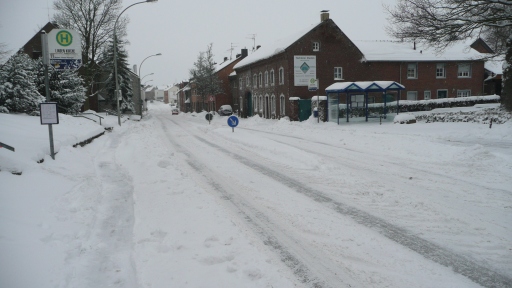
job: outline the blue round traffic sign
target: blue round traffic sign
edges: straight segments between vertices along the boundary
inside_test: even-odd
[[[239,119],[235,116],[230,116],[227,121],[228,125],[233,128],[237,126],[239,122]]]

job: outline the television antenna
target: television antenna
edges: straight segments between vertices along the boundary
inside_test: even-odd
[[[235,47],[238,47],[233,44],[238,44],[236,43],[231,43],[231,45],[230,49],[229,49],[225,51],[230,51],[230,60],[232,60],[232,53]]]
[[[253,53],[256,49],[255,41],[256,37],[256,34],[249,34],[250,38],[249,36],[248,39],[252,39],[253,41],[253,46],[252,51]]]

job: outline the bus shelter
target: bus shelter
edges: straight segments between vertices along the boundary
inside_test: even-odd
[[[346,94],[346,118],[349,123],[349,114],[350,110],[349,104],[350,96],[354,94],[363,94],[365,99],[364,101],[366,121],[368,121],[369,114],[368,111],[368,93],[380,92],[386,95],[386,92],[391,91],[397,91],[404,90],[405,86],[393,81],[363,81],[359,82],[338,82],[333,84],[326,88],[326,92],[328,99],[328,112],[329,122],[337,122],[339,125],[339,114],[340,94]],[[383,97],[384,110],[386,110],[386,103],[387,97]],[[397,99],[397,110],[398,112],[399,97]]]

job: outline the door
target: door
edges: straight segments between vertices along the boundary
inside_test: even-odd
[[[311,115],[311,100],[299,100],[299,121],[303,121],[308,119]]]

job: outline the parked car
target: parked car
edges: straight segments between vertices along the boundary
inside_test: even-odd
[[[218,111],[219,115],[222,116],[228,116],[233,114],[233,111],[231,106],[229,105],[222,105]]]
[[[171,109],[172,111],[172,115],[178,115],[179,114],[179,110],[177,108],[173,108]]]

